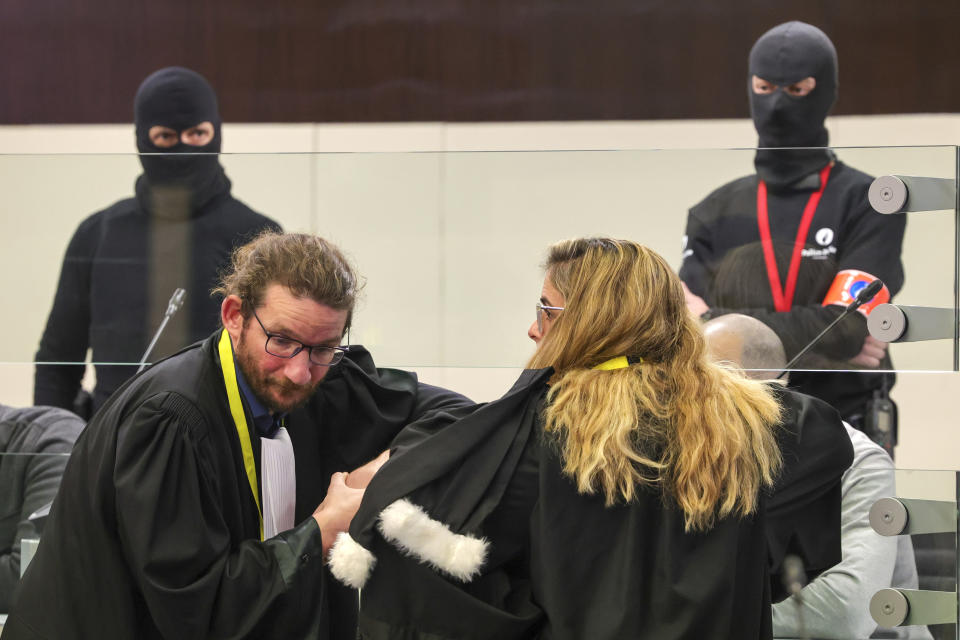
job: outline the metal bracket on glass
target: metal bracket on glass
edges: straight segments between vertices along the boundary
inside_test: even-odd
[[[944,339],[954,339],[956,331],[955,309],[887,304],[879,305],[873,309],[867,319],[867,325],[870,335],[883,342],[902,342]]]
[[[870,601],[869,610],[874,620],[883,627],[956,623],[958,607],[957,591],[933,591],[885,588],[876,592]],[[885,536],[911,535],[937,533],[955,533],[957,529],[957,506],[955,502],[899,498],[891,498],[877,500],[870,509],[869,520],[871,527],[879,534]]]
[[[886,588],[875,593],[870,602],[869,608],[872,617],[882,627],[888,627],[955,623],[957,619],[957,592],[928,591]]]
[[[875,178],[868,190],[869,201],[874,210],[882,214],[890,214],[925,211],[953,210],[956,205],[956,185],[954,179],[908,176],[886,175]]]
[[[936,533],[955,533],[957,528],[957,508],[954,502],[898,498],[882,498],[874,503],[869,512],[869,522],[874,531],[883,536],[891,536]]]

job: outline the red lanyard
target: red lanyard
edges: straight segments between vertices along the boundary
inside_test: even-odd
[[[802,254],[811,223],[828,180],[832,165],[828,164],[820,172],[820,188],[811,194],[805,207],[797,233],[788,272],[786,290],[782,289],[771,236],[769,221],[766,183],[761,179],[758,184],[757,199],[758,223],[767,271],[776,311],[781,312],[789,311],[792,306]]]

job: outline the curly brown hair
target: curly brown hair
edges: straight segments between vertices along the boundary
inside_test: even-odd
[[[321,237],[309,234],[265,231],[250,242],[234,250],[229,271],[222,274],[220,284],[211,294],[224,296],[237,295],[242,301],[241,313],[248,319],[253,309],[261,305],[266,290],[270,284],[281,284],[296,296],[308,298],[337,310],[349,311],[345,327],[350,328],[354,304],[363,285],[349,261],[337,247]]]

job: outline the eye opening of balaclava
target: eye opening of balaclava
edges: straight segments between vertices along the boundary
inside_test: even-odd
[[[154,72],[143,81],[137,92],[134,103],[136,141],[147,187],[172,187],[186,190],[187,200],[196,206],[207,200],[220,181],[222,172],[217,155],[221,149],[221,123],[216,94],[204,77],[194,71],[181,67],[167,67]],[[214,126],[214,136],[208,144],[200,146],[188,145],[179,140],[171,147],[158,147],[150,141],[149,132],[153,126],[167,127],[178,132],[208,121]]]
[[[829,136],[823,122],[836,100],[838,80],[837,54],[833,44],[823,31],[811,25],[796,20],[775,26],[760,37],[750,51],[747,88],[752,116],[759,139],[755,163],[759,176],[774,188],[790,185],[824,166],[832,157],[824,148],[829,144]],[[784,87],[811,76],[816,80],[816,87],[806,96],[796,97],[785,93]],[[779,87],[768,94],[755,94],[752,88],[752,79],[755,75]],[[778,147],[815,147],[819,149],[798,149],[787,151],[767,151]]]

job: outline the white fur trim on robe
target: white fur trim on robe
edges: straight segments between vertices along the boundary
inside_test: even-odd
[[[380,513],[378,527],[384,538],[405,553],[441,572],[463,582],[468,582],[478,575],[486,559],[489,543],[484,539],[452,532],[447,525],[433,519],[421,508],[404,498],[391,504]],[[346,585],[359,589],[363,587],[377,562],[375,556],[345,532],[339,534],[330,552],[328,563],[334,576]]]
[[[341,582],[348,586],[358,589],[363,587],[376,563],[376,558],[372,553],[358,543],[346,532],[340,532],[337,537],[329,552],[328,565],[333,575]]]
[[[447,525],[431,518],[423,509],[404,498],[393,503],[381,512],[378,527],[384,538],[409,555],[462,582],[468,582],[478,575],[486,559],[488,542],[484,539],[451,531]]]

